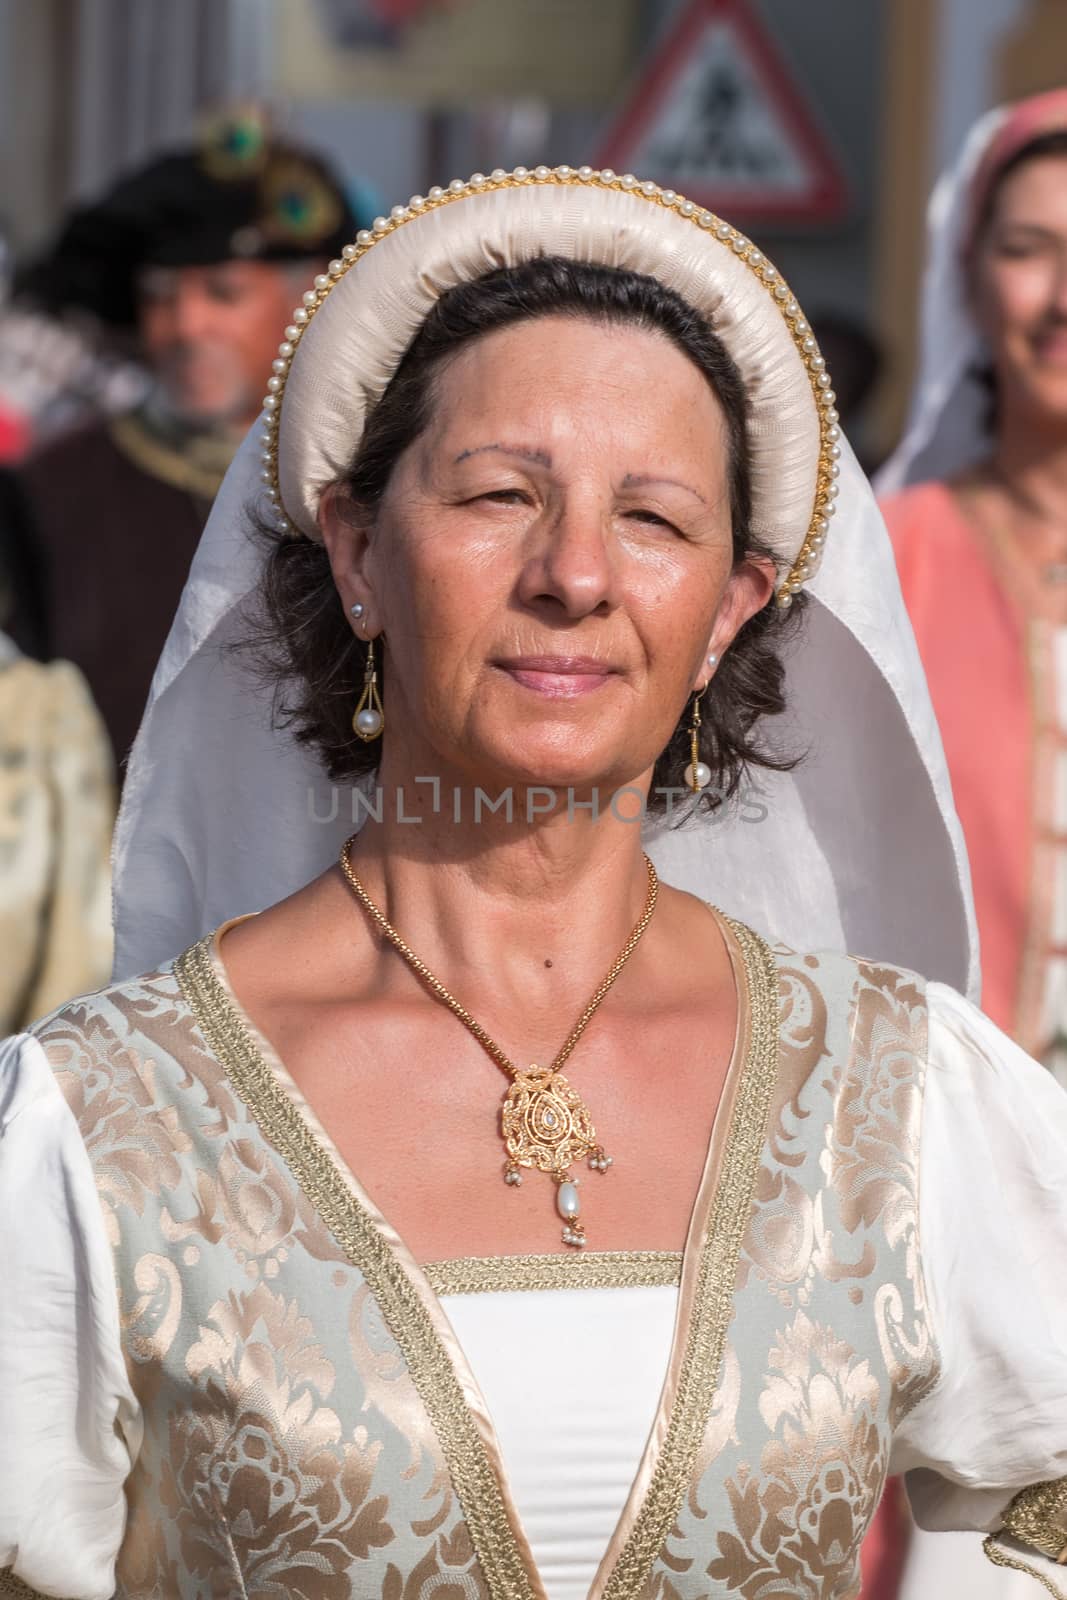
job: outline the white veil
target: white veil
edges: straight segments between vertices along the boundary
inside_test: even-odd
[[[970,314],[962,264],[965,237],[970,220],[974,181],[992,142],[1011,113],[1003,106],[986,114],[973,126],[955,165],[941,176],[932,193],[927,214],[927,255],[922,294],[920,359],[907,426],[900,444],[879,472],[875,486],[879,494],[893,493],[911,483],[950,478],[976,461],[987,447],[983,417],[989,400],[978,378],[984,342]]]
[[[652,828],[648,845],[666,880],[705,896],[762,932],[800,949],[838,948],[908,966],[973,994],[977,987],[977,951],[967,865],[939,737],[913,637],[903,607],[889,542],[869,485],[842,440],[838,509],[819,570],[807,585],[811,608],[789,653],[783,743],[808,754],[793,773],[760,774],[755,788],[716,820]],[[228,648],[246,629],[241,610],[258,583],[262,555],[246,530],[248,509],[262,491],[261,442],[251,435],[238,453],[217,498],[157,673],[130,764],[115,842],[116,977],[126,977],[169,958],[228,916],[264,908],[327,868],[353,824],[352,792],[329,785],[311,756],[270,725],[270,692],[256,686],[241,658]],[[319,381],[314,404],[332,404],[338,386]],[[750,318],[736,339],[754,339]],[[763,450],[776,448],[770,429]]]

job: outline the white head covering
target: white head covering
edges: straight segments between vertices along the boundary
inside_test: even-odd
[[[754,528],[780,559],[779,603],[787,604],[812,575],[812,606],[789,658],[784,743],[809,754],[793,774],[759,774],[758,791],[714,820],[652,830],[650,849],[667,880],[706,896],[763,932],[801,948],[845,948],[903,964],[972,992],[977,984],[976,943],[965,858],[936,726],[900,594],[887,537],[868,485],[838,431],[829,378],[796,301],[773,267],[737,230],[671,192],[611,172],[564,168],[499,172],[417,198],[375,222],[316,283],[287,331],[264,410],[265,436],[244,441],[217,498],[156,677],[130,766],[115,843],[116,976],[127,976],[165,959],[228,916],[270,905],[327,867],[352,825],[351,793],[328,784],[312,757],[270,726],[270,700],[225,647],[243,634],[242,604],[257,587],[263,557],[244,530],[258,491],[295,534],[315,537],[318,495],[350,465],[364,421],[433,303],[450,286],[538,255],[561,255],[652,274],[706,314],[740,368],[750,398]]]
[[[989,399],[978,378],[985,344],[970,314],[963,265],[964,245],[971,219],[973,185],[987,151],[1007,117],[1007,108],[997,108],[980,119],[972,128],[955,167],[942,174],[933,191],[927,211],[927,257],[922,289],[920,361],[907,426],[899,446],[877,475],[878,494],[892,493],[911,483],[951,478],[979,459],[988,446],[983,421]]]
[[[974,123],[955,165],[943,174],[933,190],[927,213],[927,255],[922,294],[920,362],[907,426],[899,446],[877,475],[877,493],[888,494],[913,483],[950,479],[988,454],[989,397],[980,375],[989,364],[985,343],[972,315],[964,264],[970,239],[988,187],[1010,157],[1043,132],[1067,127],[1067,89],[1057,89],[991,111]]]

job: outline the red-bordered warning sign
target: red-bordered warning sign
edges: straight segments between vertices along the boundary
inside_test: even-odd
[[[676,190],[735,221],[833,220],[842,214],[847,200],[846,186],[833,150],[780,52],[746,0],[689,0],[614,124],[598,156],[597,165],[631,172]]]

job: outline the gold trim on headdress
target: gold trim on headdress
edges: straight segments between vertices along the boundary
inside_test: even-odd
[[[814,501],[806,534],[777,593],[778,606],[787,607],[818,567],[838,493],[840,421],[830,378],[813,334],[785,280],[757,247],[733,226],[674,191],[627,174],[619,176],[610,169],[555,167],[496,169],[488,176],[476,172],[469,181],[455,180],[445,188],[435,187],[375,219],[371,229],[364,229],[314,281],[286,330],[264,402],[263,463],[262,479],[284,530],[296,534],[300,531],[284,508],[279,480],[278,447],[282,403],[291,363],[303,333],[334,287],[376,242],[423,214],[475,194],[541,185],[583,186],[627,192],[644,201],[673,211],[708,233],[745,264],[785,322],[808,375],[818,415],[820,441]]]

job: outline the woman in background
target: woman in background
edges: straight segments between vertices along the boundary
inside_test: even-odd
[[[941,727],[956,801],[970,855],[982,955],[984,1010],[1067,1083],[1067,88],[992,114],[974,130],[958,170],[941,183],[932,201],[922,369],[913,423],[881,479],[883,508],[896,552],[901,582]]]
[[[974,128],[956,169],[943,178],[931,200],[921,366],[910,427],[878,481],[902,585],[941,728],[957,807],[969,851],[981,945],[983,1009],[1067,1083],[1067,88],[992,112]],[[916,1532],[910,1546],[900,1599],[999,1600],[1025,1592],[1025,1579],[981,1567],[959,1539],[936,1541]]]
[[[0,1031],[24,1027],[65,1000],[107,981],[111,956],[109,847],[114,813],[114,783],[106,734],[82,676],[69,662],[40,663],[22,656],[6,633],[0,632],[0,951]]]

